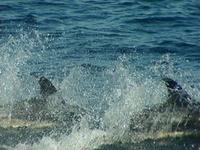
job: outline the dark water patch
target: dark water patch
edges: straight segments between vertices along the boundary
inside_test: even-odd
[[[163,54],[162,55],[167,53],[172,54],[179,52],[177,51],[178,50],[173,48],[162,46],[156,46],[158,45],[152,46],[144,45],[140,45],[135,48],[137,53],[146,53],[146,54],[150,53],[157,54],[155,53],[159,54]]]
[[[57,1],[58,2],[54,2],[40,1],[33,1],[32,0],[31,5],[35,6],[33,5],[37,6],[41,6],[50,7],[48,6],[53,7],[66,7],[66,3]],[[29,4],[31,3],[27,3],[25,4]]]
[[[146,140],[142,142],[136,143],[135,144],[133,143],[119,144],[121,143],[103,145],[99,148],[95,149],[96,150],[196,150],[198,149],[200,145],[199,143],[199,139],[193,139],[195,138],[187,139],[172,138],[174,139],[167,138],[169,139],[159,140]]]
[[[200,11],[198,9],[197,11],[191,12],[190,15],[199,17],[200,13]],[[197,19],[198,19],[198,18],[197,17]]]
[[[13,8],[9,5],[0,5],[0,10],[1,12],[6,11],[12,10]]]
[[[157,16],[152,16],[150,17],[136,18],[134,19],[125,21],[125,23],[137,23],[144,24],[142,23],[155,24],[165,23],[169,24],[171,23],[180,22],[178,23],[185,22],[183,21],[188,19],[184,17],[172,16],[159,16],[161,17]],[[191,17],[190,19],[192,19]]]
[[[140,5],[139,4],[138,9],[143,10],[150,10],[151,8],[151,6],[147,5]]]
[[[188,59],[187,60],[191,61],[195,61],[199,63],[200,63],[200,54],[198,53],[190,53],[192,54],[187,54],[184,56]],[[199,64],[196,64],[194,67],[197,69],[199,69]],[[197,68],[197,66],[198,66],[198,67]]]
[[[138,4],[135,0],[135,2],[126,1],[124,2],[119,2],[118,4],[119,6],[128,7]]]
[[[122,54],[128,54],[135,53],[136,52],[136,48],[132,47],[121,47],[117,49],[116,48],[116,52]]]
[[[181,47],[192,48],[196,48],[194,47],[199,48],[200,46],[200,45],[190,43],[184,42],[177,42],[176,45]]]
[[[93,21],[98,20],[102,20],[107,18],[106,15],[98,14],[91,14],[89,15],[84,15],[82,19],[85,20],[89,20]]]
[[[183,41],[183,39],[177,39],[169,40],[165,39],[167,40],[162,40],[154,43],[157,45],[159,45],[158,49],[161,49],[159,48],[160,46],[162,50],[163,48],[164,53],[166,49],[170,50],[165,52],[170,52],[170,53],[174,51],[175,53],[184,54],[184,52],[192,53],[198,51],[199,48],[200,50],[200,46],[199,45],[194,43],[190,43],[190,41]],[[154,48],[151,50],[154,51]],[[155,49],[157,48],[155,45]]]
[[[85,1],[85,2],[91,5],[92,4],[103,5],[112,4],[113,2],[114,1],[101,0],[103,1],[93,0],[89,0]]]
[[[163,40],[159,42],[158,43],[158,44],[163,46],[174,45],[177,43],[177,40],[174,40],[167,39]]]
[[[25,16],[18,16],[14,18],[10,19],[12,18],[5,18],[0,20],[0,25],[5,27],[5,28],[7,31],[9,27],[12,26],[12,28],[16,30],[23,27],[23,28],[27,28],[27,26],[30,27],[34,27],[31,29],[34,29],[37,25],[37,20],[36,16],[32,15],[33,14],[29,14]]]
[[[27,24],[33,25],[37,24],[37,17],[33,14],[29,14],[25,16],[22,21],[26,23]]]
[[[84,57],[80,56],[74,55],[73,54],[69,54],[67,55],[59,56],[60,59],[65,59],[63,60],[70,59],[71,61],[71,59],[75,60],[74,59],[78,60]]]
[[[46,24],[49,24],[53,26],[57,24],[63,24],[61,20],[57,19],[52,19],[48,18],[50,19],[44,19],[42,22]]]
[[[136,28],[135,31],[138,32],[151,34],[155,34],[158,33],[153,30],[151,29],[140,28]]]
[[[159,53],[160,54],[171,53],[175,53],[175,49],[171,50],[173,49],[168,48],[163,46],[164,47],[160,46],[154,46],[156,47],[149,48],[149,52]]]
[[[64,44],[57,44],[52,46],[50,46],[52,47],[47,49],[52,50],[56,50],[58,54],[59,49],[60,50],[62,50],[68,47]]]
[[[114,37],[119,38],[126,38],[127,36],[128,35],[118,33],[116,32],[112,32],[106,31],[108,32],[104,32],[96,33],[99,37],[103,36],[105,39],[105,37],[108,38],[116,38]]]
[[[182,42],[178,42],[180,43],[176,43],[176,45],[180,50],[180,52],[183,52],[184,49],[186,52],[193,53],[200,50],[200,45],[190,43]]]
[[[10,19],[1,19],[0,22],[1,24],[5,24],[5,25],[13,23],[14,24],[15,23],[19,23],[23,22],[23,18],[19,17],[18,18]]]

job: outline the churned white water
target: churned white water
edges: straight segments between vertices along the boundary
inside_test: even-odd
[[[11,148],[17,150],[91,150],[97,148],[102,145],[117,142],[127,142],[132,140],[133,138],[129,136],[127,132],[132,114],[139,111],[146,106],[150,106],[165,101],[167,97],[167,90],[163,82],[161,81],[162,77],[170,77],[177,80],[188,92],[191,95],[197,99],[200,97],[199,93],[199,84],[194,80],[199,80],[197,76],[199,72],[195,70],[188,69],[191,65],[189,61],[184,60],[177,56],[167,54],[159,56],[149,54],[148,56],[136,52],[128,56],[124,55],[120,56],[117,60],[106,66],[74,64],[67,69],[66,74],[59,77],[50,78],[59,91],[60,96],[65,99],[71,104],[77,104],[96,115],[100,126],[98,129],[90,128],[89,116],[83,118],[80,124],[80,128],[74,127],[73,131],[69,134],[63,134],[56,138],[51,136],[44,137],[38,142],[32,144],[24,143],[20,143]],[[35,75],[30,75],[34,73],[39,76],[44,74],[48,77],[52,77],[50,73],[42,71],[38,73],[31,69],[30,60],[45,58],[45,53],[38,54],[33,50],[39,45],[43,48],[45,45],[38,32],[34,32],[35,39],[31,39],[29,34],[23,34],[18,37],[9,37],[7,42],[2,45],[0,49],[0,104],[17,101],[35,96],[39,93],[39,88]],[[46,66],[54,70],[56,66]]]

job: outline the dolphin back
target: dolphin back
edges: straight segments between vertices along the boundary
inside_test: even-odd
[[[191,98],[191,97],[177,82],[170,78],[163,78],[162,80],[164,81],[168,91],[168,100],[167,102],[171,104],[173,104],[179,107],[188,107],[194,103],[195,101],[195,100]]]

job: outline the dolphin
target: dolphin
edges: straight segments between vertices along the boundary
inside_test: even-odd
[[[37,141],[44,136],[52,135],[57,136],[64,133],[68,134],[73,131],[71,130],[75,127],[79,128],[79,124],[83,116],[85,116],[87,113],[86,109],[81,107],[77,105],[73,105],[69,104],[66,100],[61,97],[56,97],[61,99],[57,103],[56,101],[56,105],[52,107],[48,105],[54,99],[58,91],[55,87],[50,80],[43,76],[39,78],[38,82],[40,86],[40,92],[38,96],[28,99],[17,101],[13,104],[3,105],[5,106],[0,106],[0,144],[9,145],[13,146],[19,143],[32,143]],[[10,109],[11,106],[11,115],[5,114],[7,115],[2,115],[4,110]]]
[[[56,124],[58,126],[62,126],[64,125],[68,127],[73,125],[78,122],[80,122],[81,118],[86,114],[86,110],[84,108],[80,107],[77,105],[72,105],[66,102],[68,101],[61,97],[57,97],[60,99],[58,102],[55,102],[55,106],[49,106],[50,101],[54,100],[54,96],[55,96],[58,90],[56,88],[52,83],[50,80],[43,76],[39,78],[38,82],[40,86],[40,94],[37,96],[32,98],[19,101],[17,101],[13,104],[8,104],[7,106],[11,107],[11,115],[10,119],[12,120],[16,120],[17,119],[20,123],[21,125],[21,122],[33,122],[40,121],[40,122],[44,121],[52,123],[52,122]],[[6,117],[2,118],[3,117],[0,117],[0,121],[5,120]],[[0,126],[1,128],[1,123]]]
[[[130,131],[137,132],[137,131],[144,132],[149,132],[164,131],[168,132],[189,131],[193,131],[200,130],[200,102],[197,101],[190,96],[177,82],[170,78],[163,78],[162,80],[166,86],[167,88],[168,93],[168,97],[166,101],[162,103],[158,104],[145,108],[140,112],[134,113],[131,118],[130,123]]]
[[[43,76],[41,76],[38,82],[40,86],[40,94],[37,96],[30,99],[27,99],[15,102],[12,107],[11,110],[11,117],[25,120],[32,120],[30,121],[45,119],[46,113],[47,112],[45,112],[48,101],[48,97],[51,95],[55,94],[57,91],[57,90],[50,80]]]
[[[38,82],[40,86],[40,94],[37,96],[32,98],[19,101],[15,102],[11,107],[11,119],[19,119],[29,121],[43,121],[58,122],[62,122],[66,121],[65,125],[68,120],[68,122],[76,120],[76,121],[80,120],[81,117],[86,114],[86,109],[82,108],[77,105],[73,105],[66,103],[66,99],[65,101],[61,96],[61,98],[60,102],[56,105],[56,109],[55,107],[51,108],[47,108],[50,106],[48,104],[50,100],[51,96],[55,95],[58,91],[55,86],[54,86],[50,80],[43,76],[39,78]]]

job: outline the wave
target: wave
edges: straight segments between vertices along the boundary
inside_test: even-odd
[[[146,134],[131,134],[128,132],[131,116],[135,113],[141,110],[147,106],[151,106],[165,101],[167,96],[167,90],[163,82],[161,81],[162,77],[170,77],[178,81],[188,92],[192,96],[199,100],[200,94],[197,81],[199,81],[198,70],[192,68],[193,63],[175,54],[162,54],[164,55],[138,52],[128,48],[120,53],[119,57],[111,60],[107,63],[99,60],[92,61],[79,56],[74,64],[71,62],[70,57],[63,57],[63,55],[70,55],[64,50],[52,49],[48,50],[48,44],[52,42],[50,37],[46,37],[36,31],[28,33],[24,32],[17,36],[10,36],[1,44],[0,53],[0,103],[5,104],[9,102],[14,102],[33,97],[39,94],[39,86],[35,77],[43,75],[51,79],[53,83],[59,90],[58,95],[64,99],[70,104],[76,104],[88,110],[91,115],[83,117],[80,126],[74,126],[70,134],[66,128],[62,128],[62,132],[55,135],[56,131],[49,135],[43,137],[39,137],[37,142],[30,140],[33,135],[28,135],[27,140],[14,144],[16,139],[11,139],[11,143],[7,142],[14,147],[7,148],[10,149],[70,149],[77,150],[107,148],[111,146],[119,148],[129,147],[131,149],[135,143],[146,140],[152,137],[154,140],[154,133]],[[59,97],[54,96],[52,104],[53,105]],[[3,144],[2,140],[8,140],[2,137],[0,145]],[[50,111],[56,109],[56,107],[50,107]],[[85,55],[91,57],[91,52]],[[55,57],[54,52],[59,57]],[[90,120],[95,119],[95,123]],[[162,128],[157,130],[163,131]],[[61,57],[64,59],[59,59]]]

